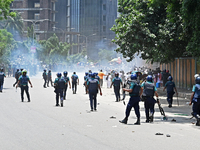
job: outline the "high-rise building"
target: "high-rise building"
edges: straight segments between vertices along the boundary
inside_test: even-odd
[[[52,27],[54,26],[55,22],[55,12],[56,14],[55,7],[55,1],[57,0],[14,0],[11,6],[11,11],[16,11],[20,12],[22,17],[24,21],[24,27],[25,27],[24,31],[26,34],[27,30],[27,27],[31,27],[31,25],[34,25],[34,30],[36,37],[37,40],[44,39],[46,39],[51,33],[52,35]]]

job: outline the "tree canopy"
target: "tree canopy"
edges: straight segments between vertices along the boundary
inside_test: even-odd
[[[118,10],[120,14],[119,18],[116,21],[116,25],[112,26],[112,30],[117,34],[113,42],[120,46],[115,50],[121,54],[130,61],[134,59],[135,54],[141,53],[141,57],[146,60],[153,62],[157,62],[166,63],[171,61],[177,57],[192,56],[198,56],[200,53],[200,48],[199,44],[200,40],[199,32],[200,22],[200,4],[199,0],[170,0],[172,1],[164,0],[119,0],[119,6]]]

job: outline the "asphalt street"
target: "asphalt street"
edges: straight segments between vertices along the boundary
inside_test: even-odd
[[[53,87],[43,88],[43,84],[42,73],[36,77],[30,77],[34,88],[29,88],[31,99],[30,103],[27,102],[27,98],[25,94],[25,102],[22,103],[20,97],[20,89],[16,89],[12,86],[15,80],[12,76],[5,79],[3,93],[0,93],[0,99],[1,103],[0,108],[0,149],[5,150],[74,150],[126,150],[133,149],[142,150],[146,149],[155,150],[169,150],[173,149],[182,150],[195,150],[199,148],[200,128],[194,125],[196,119],[191,119],[191,107],[186,104],[188,100],[179,98],[180,106],[177,106],[176,97],[174,100],[174,106],[171,108],[167,108],[166,97],[159,97],[168,118],[167,122],[163,120],[156,103],[155,119],[153,123],[145,123],[145,116],[143,102],[140,102],[141,119],[141,125],[134,125],[136,118],[134,111],[131,112],[127,125],[119,123],[119,120],[123,119],[125,115],[125,110],[126,106],[121,102],[115,102],[115,98],[113,90],[106,87],[106,80],[102,89],[103,96],[98,95],[98,103],[97,112],[90,112],[89,97],[85,93],[83,85],[83,78],[84,74],[77,73],[80,79],[77,94],[73,94],[71,89],[68,89],[67,94],[67,100],[64,101],[64,107],[55,107],[55,95]],[[128,102],[130,96],[127,96],[125,101]],[[156,135],[156,133],[161,133],[164,135]],[[177,121],[172,122],[172,118]],[[170,134],[170,138],[166,136]],[[55,78],[55,72],[53,77]]]

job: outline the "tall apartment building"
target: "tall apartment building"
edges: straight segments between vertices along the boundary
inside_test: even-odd
[[[66,41],[70,41],[70,43],[78,43],[78,46],[74,46],[77,48],[72,49],[71,54],[75,53],[80,52],[83,47],[87,48],[88,54],[92,57],[96,55],[94,54],[97,54],[99,49],[107,49],[113,46],[111,43],[111,39],[115,38],[115,33],[110,30],[111,27],[115,24],[115,20],[117,17],[117,0],[60,0],[56,2],[56,22],[55,26],[64,30],[64,29],[69,32],[72,32],[79,33],[80,36],[74,35],[66,35],[65,39]],[[66,6],[65,8],[63,7]]]
[[[55,12],[56,14],[55,8],[55,4],[56,0],[14,0],[11,6],[11,11],[17,11],[21,13],[21,15],[24,20],[25,32],[27,32],[27,27],[31,27],[32,24],[36,24],[34,26],[36,37],[37,40],[44,39],[45,39],[50,36],[51,33],[52,35],[52,27],[54,26],[55,22]]]

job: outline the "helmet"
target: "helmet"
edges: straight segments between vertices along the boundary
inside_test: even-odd
[[[168,79],[170,81],[174,80],[173,79],[172,76],[169,76]]]
[[[148,80],[146,81],[152,82],[152,76],[150,75],[148,75],[146,79]]]
[[[137,75],[136,74],[132,74],[131,76],[131,80],[136,80],[137,79]]]
[[[63,74],[66,75],[69,73],[66,71],[64,71]]]
[[[46,69],[44,69],[44,72],[46,72]]]
[[[99,75],[97,74],[99,73],[95,73],[95,76]]]
[[[198,76],[198,78],[197,76],[195,80],[196,84],[200,84],[200,76]]]
[[[115,76],[119,76],[119,73],[117,72],[116,71]]]
[[[96,73],[92,73],[91,76],[91,77],[95,77],[96,75]]]
[[[57,77],[61,77],[63,75],[61,73],[57,73]]]
[[[51,72],[51,70],[48,71]]]
[[[23,69],[22,74],[25,73],[27,73],[27,70]]]
[[[19,71],[19,69],[16,70]]]
[[[85,72],[86,77],[88,74],[88,72]]]

